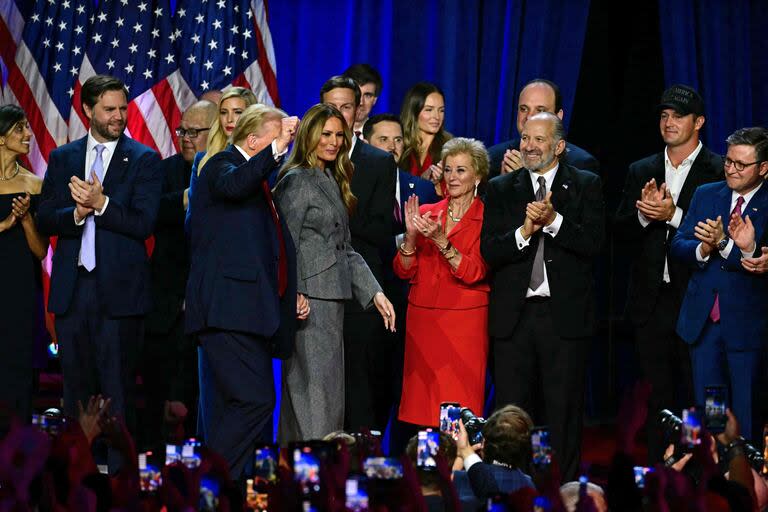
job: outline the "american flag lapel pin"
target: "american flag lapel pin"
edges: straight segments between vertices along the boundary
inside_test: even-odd
[[[567,190],[568,188],[568,183],[564,183],[562,186],[563,188]]]
[[[409,183],[409,188],[413,189],[415,187],[415,183]]]
[[[123,162],[128,162],[128,157],[126,156],[123,157]]]

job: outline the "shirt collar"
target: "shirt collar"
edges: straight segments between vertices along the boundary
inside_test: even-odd
[[[247,161],[252,157],[246,152],[238,145],[237,144],[233,144],[234,146],[245,159]]]
[[[759,189],[763,186],[764,182],[760,182],[758,186],[746,194],[743,195],[744,201],[744,205],[748,204],[753,196],[756,194]],[[740,195],[737,191],[732,191],[732,199],[731,201],[734,205]]]
[[[554,179],[557,172],[559,168],[559,162],[551,169],[543,174],[539,174],[533,171],[528,170],[530,178],[534,187],[534,191],[536,189],[536,185],[540,176],[543,176],[547,185],[547,190],[551,190]]]
[[[356,135],[353,134],[351,145],[349,152],[349,157],[351,158],[353,152],[358,139]]]
[[[702,142],[700,140],[697,146],[686,158],[682,160],[680,166],[690,165],[694,162],[701,150],[703,146]],[[669,159],[668,152],[668,148],[665,146],[664,153],[665,165],[672,166],[671,160]]]
[[[105,142],[100,142],[96,140],[93,136],[91,131],[89,130],[87,138],[87,151],[90,153],[97,145],[102,144],[110,154],[114,154],[115,149],[119,140],[119,139],[113,141]]]

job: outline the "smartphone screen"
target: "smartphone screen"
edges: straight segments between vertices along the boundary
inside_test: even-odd
[[[218,510],[220,485],[218,480],[209,475],[204,475],[200,482],[199,511],[210,512],[214,512]]]
[[[294,478],[300,485],[303,494],[307,495],[319,492],[320,488],[320,459],[313,453],[311,448],[307,446],[302,448],[295,448],[293,451],[293,464]]]
[[[345,492],[346,490],[346,500],[345,502],[346,510],[352,512],[367,512],[369,509],[369,499],[367,489],[367,483],[364,477],[351,477],[346,480]]]
[[[254,469],[253,473],[256,484],[263,482],[273,483],[277,480],[278,454],[278,446],[271,444],[266,444],[256,448],[254,454]]]
[[[370,479],[391,480],[398,479],[403,477],[403,468],[400,460],[396,458],[378,457],[370,457],[364,460],[363,466],[366,477]]]
[[[705,389],[705,425],[708,431],[712,433],[720,433],[724,431],[727,422],[726,407],[726,388],[722,386],[707,386]]]
[[[431,429],[418,431],[417,441],[417,467],[426,470],[432,470],[436,469],[436,461],[435,457],[438,452],[439,446],[439,432],[432,431]]]
[[[682,443],[690,447],[701,444],[701,438],[702,416],[700,409],[694,407],[682,410],[682,420],[681,439]]]
[[[49,435],[56,436],[61,430],[62,426],[65,421],[65,417],[57,417],[52,415],[40,414],[32,414],[32,425],[35,426],[42,431],[48,433]]]
[[[645,478],[646,474],[656,471],[652,467],[634,466],[634,475],[635,483],[638,489],[643,489],[645,486]]]
[[[532,455],[534,465],[543,467],[551,464],[552,458],[552,449],[550,441],[550,433],[547,427],[538,427],[533,429],[531,433]]]
[[[440,415],[439,419],[440,431],[450,434],[454,440],[458,440],[459,430],[459,423],[461,407],[459,403],[451,402],[444,402],[440,404]]]
[[[152,452],[147,452],[138,454],[138,462],[140,482],[140,490],[145,493],[155,494],[162,484],[162,475],[159,467],[151,462]]]

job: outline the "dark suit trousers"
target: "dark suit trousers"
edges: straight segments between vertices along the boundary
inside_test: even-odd
[[[381,317],[376,310],[370,311],[348,311],[352,307],[347,303],[344,319],[345,400],[345,428],[352,431],[358,431],[364,427],[383,432],[387,425],[389,415],[395,399],[393,379],[394,339],[385,331]]]
[[[111,399],[110,412],[123,416],[131,432],[135,434],[135,401],[134,397],[135,379],[135,365],[143,336],[143,317],[138,316],[117,318],[109,318],[101,310],[96,276],[80,267],[71,304],[66,314],[56,316],[55,326],[58,339],[63,377],[64,399],[64,412],[71,417],[78,417],[78,400],[86,407],[89,396],[100,393]]]
[[[634,334],[636,349],[642,371],[652,388],[648,403],[647,433],[648,451],[648,464],[653,465],[662,461],[666,446],[658,421],[660,411],[666,408],[678,415],[683,408],[693,405],[691,364],[687,346],[679,337],[675,331],[679,307],[674,297],[674,292],[670,285],[662,284],[656,303],[648,321],[641,325],[636,325]]]
[[[229,331],[205,331],[198,334],[199,348],[200,406],[199,413],[202,437],[207,446],[227,460],[233,480],[239,480],[250,467],[256,443],[272,439],[260,439],[266,423],[270,421],[275,402],[272,363],[267,341],[262,337]]]
[[[507,404],[516,404],[530,413],[536,425],[548,425],[551,433],[552,446],[560,466],[564,482],[575,480],[578,475],[581,443],[586,361],[590,338],[561,338],[554,329],[555,321],[551,313],[549,299],[527,299],[518,323],[510,338],[493,338],[493,353],[497,409]],[[535,411],[540,408],[533,402],[539,389],[544,405],[545,418],[536,417]]]

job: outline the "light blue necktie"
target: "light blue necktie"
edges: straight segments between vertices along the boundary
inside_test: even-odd
[[[95,231],[96,229],[94,215],[89,215],[86,219],[82,235],[80,256],[81,262],[85,269],[90,272],[96,267],[95,244]],[[103,182],[104,169],[102,155],[105,145],[99,144],[94,147],[97,154],[92,167],[92,172],[95,172],[100,182]],[[90,172],[86,180],[91,181]]]

